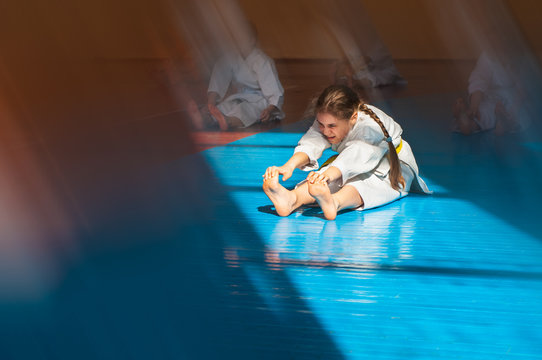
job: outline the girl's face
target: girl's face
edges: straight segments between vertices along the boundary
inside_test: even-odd
[[[316,117],[319,126],[319,130],[324,136],[331,144],[338,144],[344,139],[355,124],[357,120],[357,112],[348,120],[344,119],[340,119],[328,113],[318,113]]]

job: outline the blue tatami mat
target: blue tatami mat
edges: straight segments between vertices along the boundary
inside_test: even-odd
[[[278,217],[261,189],[261,175],[267,166],[283,164],[290,156],[302,132],[274,132],[258,134],[221,147],[208,150],[203,153],[215,175],[226,189],[223,201],[232,200],[257,234],[257,238],[236,237],[226,242],[228,265],[242,268],[270,312],[285,320],[283,326],[295,328],[299,325],[289,319],[298,310],[290,305],[291,297],[297,297],[314,317],[325,334],[330,337],[342,358],[424,359],[445,358],[453,359],[542,358],[542,232],[537,221],[538,207],[542,200],[539,178],[542,157],[532,140],[522,139],[520,135],[500,137],[487,133],[466,137],[450,133],[442,109],[447,109],[451,99],[436,96],[423,99],[396,99],[384,105],[403,125],[405,138],[412,144],[423,175],[434,192],[431,196],[412,194],[406,198],[383,207],[364,212],[352,211],[340,214],[335,221],[325,221],[316,208],[302,208],[285,218]],[[306,175],[299,171],[284,185],[291,188]],[[235,224],[238,219],[225,211],[219,220]],[[288,279],[288,288],[276,279],[278,273]]]

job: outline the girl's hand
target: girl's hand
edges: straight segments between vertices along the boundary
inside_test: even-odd
[[[312,184],[322,182],[329,183],[330,179],[325,173],[310,172],[307,177],[306,179],[308,182]]]
[[[283,175],[282,180],[283,181],[285,181],[290,178],[294,170],[289,167],[283,166],[279,167],[275,166],[270,166],[272,167],[267,168],[265,173],[263,176],[264,180],[266,180],[275,177],[279,175]]]

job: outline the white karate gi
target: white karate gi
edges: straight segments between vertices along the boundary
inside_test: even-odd
[[[484,95],[479,107],[480,117],[474,119],[482,131],[492,129],[495,127],[497,120],[495,113],[495,108],[499,100],[503,104],[506,110],[518,123],[518,129],[524,128],[527,124],[522,118],[527,119],[523,114],[517,113],[523,108],[515,106],[519,100],[517,88],[517,72],[521,69],[515,69],[505,66],[485,52],[480,55],[474,70],[470,73],[468,89],[469,95],[477,91],[481,91]]]
[[[407,195],[413,185],[414,190],[425,193],[431,193],[423,180],[419,175],[417,164],[409,144],[401,138],[402,128],[390,117],[376,107],[368,105],[384,124],[398,152],[403,177],[406,184],[405,188],[399,191],[392,188],[389,178],[390,165],[386,155],[389,149],[380,126],[369,116],[362,111],[358,112],[358,118],[356,123],[340,144],[330,144],[320,132],[317,120],[300,140],[294,152],[302,152],[308,155],[310,163],[301,169],[306,171],[317,170],[319,166],[317,161],[321,156],[324,150],[330,147],[335,151],[339,153],[336,159],[329,165],[322,167],[319,172],[325,171],[328,166],[336,166],[341,172],[342,178],[329,184],[332,194],[345,185],[350,185],[357,189],[364,203],[360,210],[384,205]]]
[[[239,54],[229,54],[222,57],[214,66],[209,84],[208,91],[218,93],[220,100],[217,107],[225,116],[239,118],[245,127],[250,126],[258,121],[263,110],[273,104],[278,110],[271,116],[281,120],[284,116],[282,109],[284,91],[279,79],[273,60],[258,48],[254,48],[250,54],[244,60]],[[224,98],[231,84],[237,91],[233,94]]]

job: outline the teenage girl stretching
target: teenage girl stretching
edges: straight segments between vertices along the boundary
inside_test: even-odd
[[[401,138],[402,128],[390,117],[376,107],[363,103],[353,90],[345,86],[334,85],[325,89],[317,100],[315,108],[315,120],[312,126],[300,140],[291,158],[283,166],[270,166],[263,176],[263,190],[273,203],[279,216],[287,216],[300,206],[317,203],[322,208],[325,218],[331,220],[335,219],[338,211],[345,209],[368,209],[386,204],[407,195],[412,186],[416,190],[426,193],[431,193],[418,173],[418,167],[409,144]],[[289,179],[296,168],[307,171],[314,170],[292,190],[288,190],[279,183],[279,174],[283,181]],[[335,159],[319,168],[318,161],[324,150],[330,147],[338,153]]]

